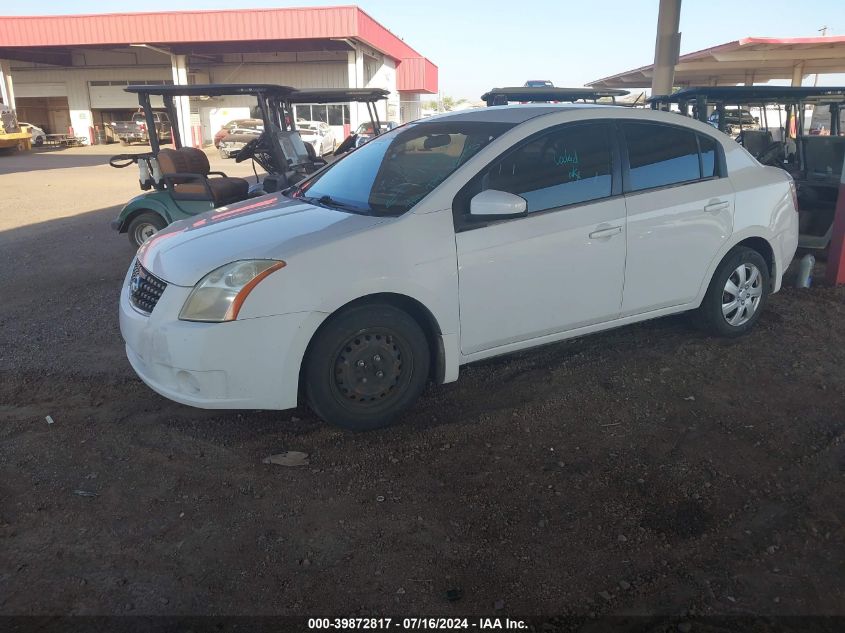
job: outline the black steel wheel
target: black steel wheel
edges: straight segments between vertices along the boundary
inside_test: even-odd
[[[305,391],[309,406],[323,419],[332,424],[356,431],[375,429],[390,424],[419,397],[428,379],[431,355],[426,335],[415,319],[403,311],[390,305],[362,305],[347,309],[331,318],[317,334],[309,349],[304,368]]]

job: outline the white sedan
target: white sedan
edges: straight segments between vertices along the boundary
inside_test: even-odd
[[[337,148],[337,141],[331,128],[327,123],[320,121],[298,121],[296,126],[302,140],[312,146],[317,156],[323,156],[332,152]]]
[[[529,105],[496,107],[443,115],[400,127],[377,138],[318,172],[293,189],[222,208],[170,225],[142,245],[121,287],[120,324],[130,362],[141,379],[160,394],[179,402],[203,408],[287,409],[297,406],[300,396],[325,420],[350,429],[369,429],[392,423],[415,401],[428,381],[451,382],[466,363],[687,310],[714,334],[736,338],[752,329],[797,249],[798,223],[793,182],[784,170],[759,165],[739,144],[705,124],[670,113],[608,106]]]
[[[24,126],[28,126],[29,130],[31,134],[31,141],[33,145],[38,146],[43,145],[46,140],[46,135],[45,131],[41,128],[32,124],[22,122],[18,125]]]

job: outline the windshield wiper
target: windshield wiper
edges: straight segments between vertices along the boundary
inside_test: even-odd
[[[330,208],[343,210],[359,214],[366,214],[367,210],[335,200],[329,195],[324,195],[317,198],[307,198],[307,201],[316,204]]]

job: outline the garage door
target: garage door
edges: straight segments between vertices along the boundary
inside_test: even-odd
[[[63,83],[21,83],[15,82],[14,86],[14,90],[16,97],[32,98],[51,97],[67,97],[67,86]]]
[[[134,80],[130,81],[89,81],[89,92],[91,109],[138,109],[138,96],[132,93],[128,93],[124,90],[128,84],[161,84],[166,82],[154,80]],[[160,108],[164,107],[161,97],[151,97],[153,107]]]

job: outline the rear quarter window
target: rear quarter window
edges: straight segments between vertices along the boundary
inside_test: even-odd
[[[698,144],[695,132],[683,128],[667,125],[642,122],[625,122],[622,126],[627,147],[629,164],[629,191],[636,191],[682,183],[699,179],[701,175]]]

